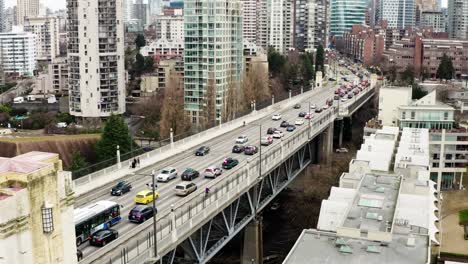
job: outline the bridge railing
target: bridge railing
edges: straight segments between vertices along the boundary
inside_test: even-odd
[[[160,256],[168,252],[192,233],[230,204],[241,195],[249,190],[253,185],[257,184],[260,178],[259,171],[259,154],[246,162],[237,166],[231,170],[229,177],[220,177],[210,181],[207,186],[210,190],[209,195],[202,190],[198,190],[188,198],[180,200],[169,207],[161,209],[157,215],[157,236],[158,252]],[[141,263],[153,255],[151,231],[145,231],[152,228],[152,222],[148,221],[136,227],[132,231],[125,234],[108,246],[96,252],[84,259],[82,263],[91,263],[95,261],[110,263]],[[287,158],[292,155],[309,140],[326,128],[335,119],[338,109],[334,107],[327,110],[321,118],[313,121],[309,132],[309,125],[301,126],[294,132],[294,136],[280,141],[262,149],[262,174],[266,175]],[[313,136],[309,137],[310,130]],[[124,257],[121,255],[124,249]]]

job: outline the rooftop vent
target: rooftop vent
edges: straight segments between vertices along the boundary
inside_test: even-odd
[[[367,252],[374,253],[381,253],[381,247],[374,245],[368,245],[366,249]]]
[[[341,245],[339,249],[339,252],[344,253],[352,254],[353,253],[353,249],[349,246],[345,245]]]

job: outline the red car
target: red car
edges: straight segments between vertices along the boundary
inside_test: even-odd
[[[313,116],[309,113],[307,114],[306,114],[304,118],[307,119],[311,119],[312,117]]]

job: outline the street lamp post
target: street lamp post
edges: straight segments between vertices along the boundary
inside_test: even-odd
[[[259,127],[259,179],[262,179],[262,146],[261,142],[262,132],[262,125],[260,124],[251,124]],[[256,182],[255,185],[255,200],[253,204],[254,216],[255,218],[256,216],[256,204],[258,199],[257,195],[257,183],[259,182]]]
[[[156,260],[158,255],[157,250],[157,233],[156,220],[156,216],[157,210],[156,212],[155,195],[155,191],[156,187],[155,180],[155,172],[154,168],[151,172],[151,174],[147,174],[133,173],[133,175],[137,175],[149,177],[152,177],[152,188],[153,198],[152,202],[153,210],[153,236],[154,244],[153,242],[154,252],[154,256]]]

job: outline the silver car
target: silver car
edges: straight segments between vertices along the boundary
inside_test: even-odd
[[[177,169],[170,167],[166,167],[168,168],[164,168],[156,178],[158,182],[167,182],[171,180],[176,178],[178,173],[177,174]]]
[[[222,174],[222,170],[218,167],[214,166],[210,166],[204,170],[203,175],[206,178],[216,178],[216,177],[221,175]]]
[[[197,190],[197,187],[195,183],[191,182],[183,182],[181,183],[176,185],[175,190],[176,195],[181,196],[185,196]]]
[[[248,142],[248,137],[246,135],[242,135],[240,136],[236,139],[236,143],[242,144]]]

